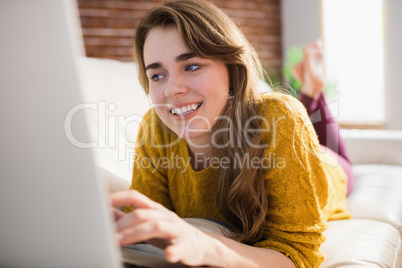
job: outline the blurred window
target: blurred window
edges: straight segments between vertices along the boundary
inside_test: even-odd
[[[329,85],[336,86],[336,91],[329,92],[329,99],[334,101],[330,107],[334,114],[340,122],[380,123],[384,121],[384,81],[383,38],[383,22],[382,18],[383,8],[382,0],[322,0],[323,37],[325,46],[326,66],[326,73]]]

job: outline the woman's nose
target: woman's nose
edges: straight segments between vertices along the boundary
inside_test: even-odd
[[[175,97],[181,95],[185,95],[187,92],[187,87],[183,78],[178,75],[171,75],[169,78],[169,80],[165,89],[165,96],[168,97]]]

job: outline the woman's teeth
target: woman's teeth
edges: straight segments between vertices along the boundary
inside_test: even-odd
[[[188,105],[180,108],[175,108],[171,110],[171,113],[175,115],[179,115],[181,116],[186,115],[193,112],[199,108],[201,106],[202,102],[195,104]]]

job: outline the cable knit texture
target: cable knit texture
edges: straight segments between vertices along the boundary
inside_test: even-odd
[[[345,209],[346,195],[346,176],[337,161],[324,152],[321,152],[316,134],[303,105],[291,96],[276,93],[264,95],[259,107],[260,115],[265,118],[263,141],[266,146],[264,167],[268,169],[265,178],[268,184],[267,196],[269,207],[266,219],[265,238],[253,246],[273,249],[281,252],[293,260],[297,267],[318,267],[325,257],[320,250],[320,246],[326,239],[322,232],[327,228],[326,222],[330,220],[351,218]],[[134,158],[133,178],[131,188],[139,191],[173,211],[183,218],[196,217],[214,219],[226,222],[215,205],[215,192],[216,180],[219,173],[219,164],[213,164],[201,171],[194,171],[190,164],[188,148],[185,140],[179,138],[169,130],[158,120],[155,110],[151,109],[144,117],[140,127]]]

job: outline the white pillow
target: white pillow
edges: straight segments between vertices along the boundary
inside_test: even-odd
[[[115,60],[100,59],[94,58],[79,58],[79,67],[83,90],[83,98],[85,102],[81,111],[85,113],[88,119],[89,132],[91,141],[96,141],[97,145],[93,150],[95,161],[97,165],[118,177],[128,182],[131,182],[132,170],[130,158],[134,151],[134,145],[137,135],[139,124],[143,116],[150,107],[150,102],[144,91],[138,81],[137,68],[135,63],[120,62]]]

